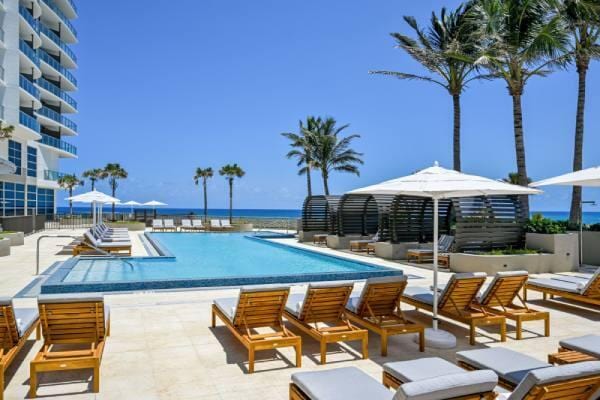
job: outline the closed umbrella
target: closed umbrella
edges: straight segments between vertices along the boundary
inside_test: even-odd
[[[434,273],[433,282],[433,329],[426,330],[426,342],[430,347],[450,348],[456,346],[456,338],[449,333],[438,329],[438,232],[439,228],[438,213],[439,200],[451,198],[498,195],[525,195],[542,193],[538,190],[511,184],[479,176],[466,174],[440,167],[436,161],[434,166],[424,169],[413,174],[351,191],[354,194],[367,194],[376,195],[381,194],[414,196],[432,198],[434,203],[433,232],[433,269]]]

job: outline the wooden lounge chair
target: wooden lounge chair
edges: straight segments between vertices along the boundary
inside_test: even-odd
[[[373,244],[379,241],[379,232],[377,232],[371,239],[357,240],[351,240],[349,243],[349,247],[350,251],[365,252],[367,251],[368,247],[369,244]]]
[[[498,379],[495,373],[491,371],[463,371],[451,375],[439,376],[407,383],[399,387],[395,394],[369,375],[354,366],[321,371],[301,372],[292,374],[289,390],[289,400],[411,400],[415,399],[452,400],[491,400],[496,398],[494,391]]]
[[[205,228],[202,222],[202,220],[198,219],[194,219],[196,220],[192,220],[192,230],[196,231],[201,230],[205,230]]]
[[[404,317],[400,308],[400,298],[407,284],[407,276],[399,276],[397,277],[371,278],[367,280],[360,295],[351,297],[346,307],[346,315],[349,320],[374,332],[381,336],[381,356],[387,356],[388,337],[393,335],[417,333],[419,337],[419,351],[424,352],[424,327],[408,320]]]
[[[368,331],[355,326],[347,319],[345,307],[348,301],[353,288],[353,284],[343,283],[327,283],[325,284],[310,284],[305,294],[290,295],[287,302],[284,313],[287,320],[303,332],[320,342],[320,364],[326,364],[327,343],[331,343],[361,340],[363,359],[368,358]],[[320,328],[318,324],[326,325]]]
[[[230,222],[230,221],[226,219],[222,219],[221,221],[220,219],[220,225],[222,229],[233,229],[234,227]]]
[[[83,240],[79,242],[72,250],[74,256],[76,256],[86,252],[100,250],[111,254],[131,256],[132,246],[131,241],[116,241],[106,242],[97,240],[90,231],[85,231]]]
[[[210,222],[210,230],[221,230],[223,229],[221,225],[220,220],[216,219],[211,219]]]
[[[313,244],[318,245],[326,245],[327,243],[327,234],[316,234],[314,235],[313,236]]]
[[[485,349],[458,352],[456,355],[459,365],[470,370],[490,369],[498,375],[500,385],[512,391],[507,400],[554,400],[558,399],[569,400],[591,400],[595,398],[594,394],[600,389],[600,361],[592,361],[566,365],[554,366],[542,362],[528,355],[504,348],[489,348]]]
[[[439,315],[469,325],[470,329],[470,344],[475,345],[476,326],[484,326],[499,325],[501,338],[502,343],[506,340],[506,321],[505,316],[492,313],[482,307],[477,306],[476,297],[484,282],[487,275],[484,273],[459,273],[453,275],[448,283],[439,295],[438,310]],[[407,287],[401,298],[402,302],[413,305],[418,309],[424,309],[430,311],[433,309],[433,293],[429,288]]]
[[[30,308],[14,307],[11,298],[6,298],[2,297],[0,300],[0,400],[4,399],[4,394],[5,382],[4,377],[6,369],[8,368],[22,349],[34,330],[36,331],[36,340],[40,340],[39,319],[38,309]]]
[[[153,219],[152,222],[152,230],[155,231],[164,231],[164,227],[163,220],[161,219]]]
[[[254,373],[255,352],[258,351],[284,347],[294,347],[296,354],[296,366],[301,367],[301,337],[297,336],[288,330],[283,323],[283,312],[289,293],[289,287],[255,287],[253,288],[241,288],[238,298],[215,299],[212,306],[212,327],[216,327],[216,316],[220,319],[240,342],[249,350],[249,373]],[[258,328],[272,328],[276,332],[259,334],[254,331]]]
[[[29,397],[36,398],[38,372],[59,371],[89,369],[93,369],[93,380],[92,391],[98,394],[100,386],[100,367],[106,338],[109,334],[110,328],[109,312],[101,296],[86,295],[55,295],[39,296],[38,301],[44,344],[30,364],[30,386]]]
[[[163,221],[164,225],[163,229],[166,231],[171,231],[176,232],[177,230],[177,228],[172,219],[166,219]]]
[[[565,280],[551,279],[530,279],[525,287],[524,294],[524,300],[527,300],[527,291],[533,291],[542,292],[544,300],[556,296],[584,303],[600,306],[600,268],[586,281],[578,282],[570,282]]]
[[[183,231],[189,231],[193,230],[193,228],[192,223],[190,219],[182,219],[181,222],[180,230]]]
[[[432,249],[407,249],[407,261],[409,262],[413,260],[420,264],[424,261],[429,261],[433,260],[433,256],[434,254]],[[447,253],[451,248],[454,241],[454,237],[449,235],[441,235],[438,242],[438,254],[442,253]]]
[[[528,271],[509,271],[507,272],[498,272],[479,300],[481,306],[493,313],[502,315],[516,322],[516,340],[522,339],[522,322],[540,320],[544,321],[544,336],[550,336],[550,313],[529,308],[519,293],[526,283],[528,278]],[[520,305],[515,304],[515,299],[519,299]]]
[[[593,334],[561,340],[559,343],[558,353],[548,354],[548,362],[552,364],[568,364],[589,361],[600,361],[600,335]]]

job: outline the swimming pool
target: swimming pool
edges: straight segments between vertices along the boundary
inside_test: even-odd
[[[144,290],[282,283],[340,280],[356,280],[379,276],[401,275],[403,271],[313,252],[270,241],[244,233],[145,233],[163,256],[159,257],[134,257],[125,259],[76,257],[65,262],[56,269],[42,286],[42,293],[86,292],[97,291]]]

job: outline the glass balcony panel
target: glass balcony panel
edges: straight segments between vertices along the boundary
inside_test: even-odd
[[[47,107],[43,107],[35,112],[43,116],[53,120],[56,122],[61,124],[76,132],[77,132],[77,126],[74,122],[55,111]]]
[[[19,13],[28,23],[33,29],[33,30],[39,34],[40,30],[40,25],[38,20],[36,20],[28,9],[22,5],[19,5]]]
[[[76,56],[70,47],[60,39],[60,37],[49,28],[42,23],[40,25],[40,31],[46,35],[49,38],[58,46],[59,46],[76,64],[77,60]]]
[[[57,171],[49,170],[45,170],[44,173],[44,178],[45,180],[54,181],[59,181],[57,180],[66,174]]]
[[[39,78],[37,81],[38,86],[52,93],[63,100],[77,110],[77,102],[70,96],[66,92],[62,90],[57,86],[47,80],[43,78]]]
[[[22,39],[20,39],[19,44],[19,48],[35,65],[39,67],[40,65],[40,59],[37,52],[26,42]]]
[[[71,22],[54,2],[53,0],[42,0],[43,4],[44,3],[52,10],[57,14],[63,24],[68,27],[75,37],[77,37],[77,32]]]
[[[52,57],[46,52],[44,50],[38,49],[39,56],[41,60],[47,63],[64,76],[71,82],[77,87],[77,81],[73,74],[61,65],[57,60]]]
[[[77,156],[77,148],[73,145],[64,141],[43,133],[40,135],[42,136],[41,143],[64,151]]]
[[[23,125],[36,132],[40,132],[40,125],[37,119],[22,111],[20,111],[20,124]]]
[[[39,88],[35,87],[34,83],[22,75],[19,75],[19,81],[20,87],[37,99],[41,98],[40,97]]]

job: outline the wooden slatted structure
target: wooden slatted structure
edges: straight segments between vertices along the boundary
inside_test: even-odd
[[[511,247],[523,248],[525,240],[525,224],[526,218],[520,201],[517,196],[489,196],[486,197],[456,198],[452,200],[456,221],[454,250],[458,252],[471,251],[486,251]]]
[[[341,196],[332,196],[316,195],[314,196],[308,196],[303,203],[301,219],[302,225],[302,230],[305,232],[326,232],[330,234],[337,234],[337,216],[338,204]]]
[[[425,197],[405,196],[400,195],[394,197],[390,207],[389,216],[389,238],[392,243],[411,242],[430,242],[433,238],[433,200]],[[440,200],[438,209],[439,229],[440,234],[448,234],[450,230],[452,213],[452,200]]]
[[[373,235],[379,231],[379,241],[386,241],[390,239],[389,230],[389,212],[394,196],[390,195],[350,194],[345,194],[340,198],[338,208],[338,228],[337,235],[344,236],[354,234],[365,236]]]

